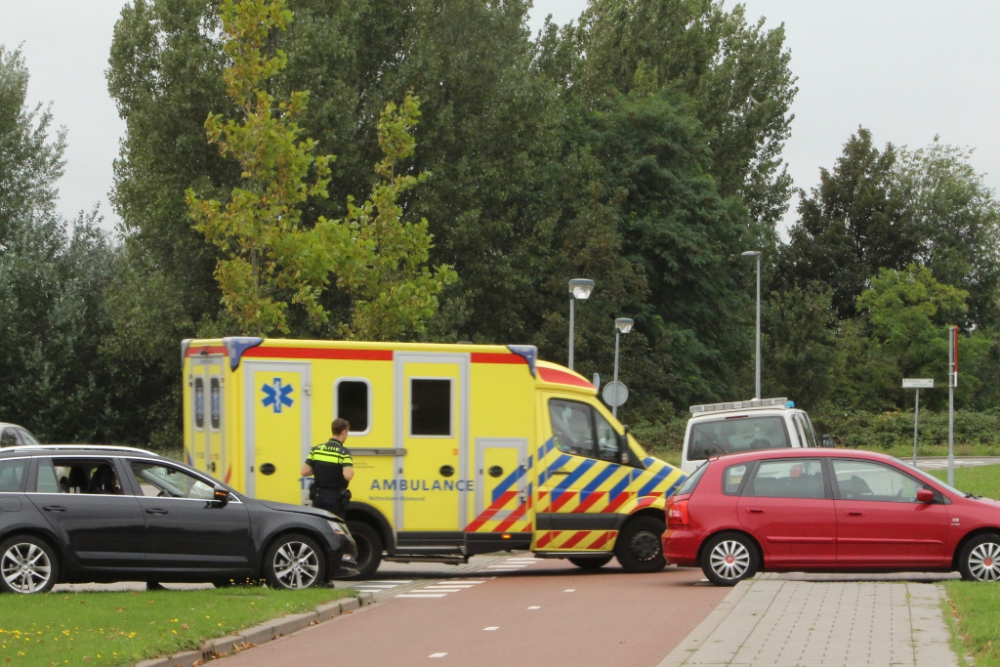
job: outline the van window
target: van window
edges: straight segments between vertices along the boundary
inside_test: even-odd
[[[790,460],[780,460],[762,461],[759,465],[753,479],[744,494],[759,497],[800,498],[825,498],[825,492],[821,461],[812,459],[794,459]]]
[[[215,377],[210,380],[210,399],[211,413],[210,420],[211,428],[216,431],[220,430],[221,416],[221,386],[219,378]]]
[[[805,431],[810,447],[818,447],[820,446],[813,426],[807,413],[800,413],[800,416],[803,422],[803,427]]]
[[[18,492],[22,490],[22,485],[26,468],[27,459],[16,459],[12,460],[0,461],[0,492]]]
[[[549,401],[550,417],[555,444],[558,449],[565,453],[592,458],[596,458],[596,450],[592,417],[591,412],[591,406],[578,402],[553,399]]]
[[[789,440],[784,420],[781,416],[729,418],[692,424],[687,460],[703,460],[709,457],[728,453],[790,447]]]
[[[411,436],[439,436],[450,437],[452,433],[452,379],[411,379],[410,391],[411,411]]]
[[[795,412],[791,415],[800,447],[809,447],[809,442],[807,440],[801,415]]]
[[[370,420],[369,383],[363,380],[340,380],[337,384],[336,394],[335,417],[346,419],[350,425],[350,434],[362,434],[368,432]]]
[[[195,378],[194,384],[195,418],[195,425],[197,429],[202,429],[204,426],[205,407],[204,394],[204,383],[203,378]]]

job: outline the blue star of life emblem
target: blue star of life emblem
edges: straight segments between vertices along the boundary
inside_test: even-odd
[[[266,384],[262,385],[262,390],[265,396],[262,400],[263,407],[273,407],[274,414],[280,414],[282,411],[282,405],[289,407],[293,406],[293,400],[288,396],[293,390],[292,385],[283,385],[281,378],[274,378],[271,384]]]

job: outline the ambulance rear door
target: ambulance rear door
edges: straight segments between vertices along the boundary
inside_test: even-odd
[[[189,383],[191,387],[190,396],[192,418],[189,423],[191,448],[189,464],[198,469],[223,480],[226,473],[225,460],[223,358],[218,356],[197,356],[191,358]]]

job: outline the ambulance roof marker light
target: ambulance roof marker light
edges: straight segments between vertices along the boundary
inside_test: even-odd
[[[231,371],[236,371],[239,366],[241,358],[246,351],[263,343],[264,339],[260,337],[227,337],[222,339],[229,358]]]

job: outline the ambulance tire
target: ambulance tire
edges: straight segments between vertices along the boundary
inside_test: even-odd
[[[568,560],[573,564],[585,570],[598,570],[611,561],[613,557],[611,554],[607,556],[597,558],[591,557],[569,558]]]
[[[651,516],[639,516],[628,520],[616,538],[615,555],[625,571],[632,573],[646,573],[659,572],[667,566],[662,547],[662,535],[666,529],[665,522]]]
[[[380,564],[384,548],[383,540],[377,531],[365,522],[348,520],[347,526],[355,540],[358,551],[357,564],[358,574],[345,578],[349,580],[363,580],[368,578],[376,572]]]

